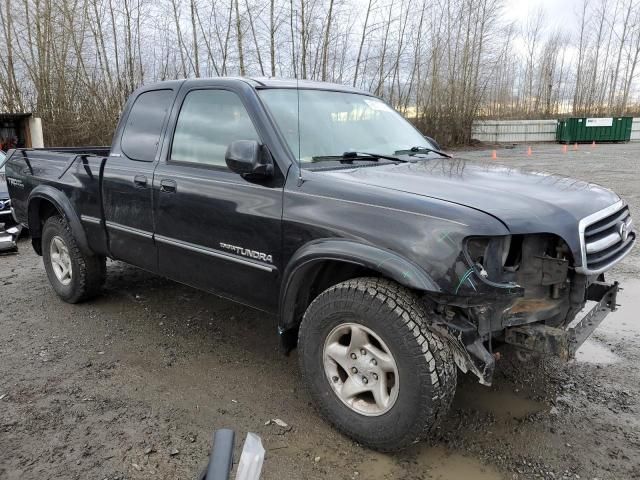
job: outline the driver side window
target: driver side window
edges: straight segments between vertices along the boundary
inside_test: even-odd
[[[235,93],[225,90],[196,90],[188,93],[184,100],[178,117],[171,150],[171,161],[178,162],[184,162],[226,168],[225,157],[226,148],[235,140],[254,140],[259,141],[259,137],[247,112],[239,97]]]

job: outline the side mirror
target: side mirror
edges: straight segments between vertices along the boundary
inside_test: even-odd
[[[269,177],[273,175],[274,167],[269,154],[265,147],[261,145],[255,140],[239,140],[231,143],[228,147],[225,156],[225,161],[230,170],[244,177],[252,178]]]

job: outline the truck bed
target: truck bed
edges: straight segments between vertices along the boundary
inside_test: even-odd
[[[38,225],[30,225],[29,200],[35,195],[47,197],[46,191],[54,191],[66,198],[70,208],[79,216],[86,214],[100,218],[100,190],[99,186],[100,168],[103,159],[109,155],[111,147],[88,146],[86,147],[63,147],[44,149],[20,149],[10,150],[7,155],[6,170],[8,180],[13,188],[12,199],[12,206],[17,221],[30,228],[35,236],[39,235]],[[104,245],[102,231],[95,231],[93,240],[98,247]]]
[[[46,173],[46,177],[50,179],[57,178],[62,174],[77,160],[83,157],[104,157],[109,155],[110,147],[90,146],[85,147],[61,147],[42,149],[33,149],[27,148],[10,150],[7,154],[7,164],[12,163],[15,165],[22,163],[26,173],[36,176]],[[55,175],[55,170],[59,170],[59,174]]]

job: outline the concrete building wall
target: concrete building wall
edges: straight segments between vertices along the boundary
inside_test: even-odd
[[[44,143],[41,118],[31,116],[28,120],[28,126],[29,134],[30,138],[31,148],[44,148]]]
[[[44,142],[42,124],[41,118],[35,117],[30,113],[0,113],[0,149],[7,150],[11,148],[44,148]]]

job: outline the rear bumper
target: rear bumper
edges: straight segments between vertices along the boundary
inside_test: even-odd
[[[541,324],[532,324],[509,328],[505,332],[505,342],[523,349],[540,353],[554,355],[566,360],[572,358],[578,349],[600,324],[609,313],[616,310],[616,300],[619,287],[618,281],[608,285],[603,282],[596,282],[589,287],[587,294],[587,300],[598,302],[576,325],[566,330]]]

